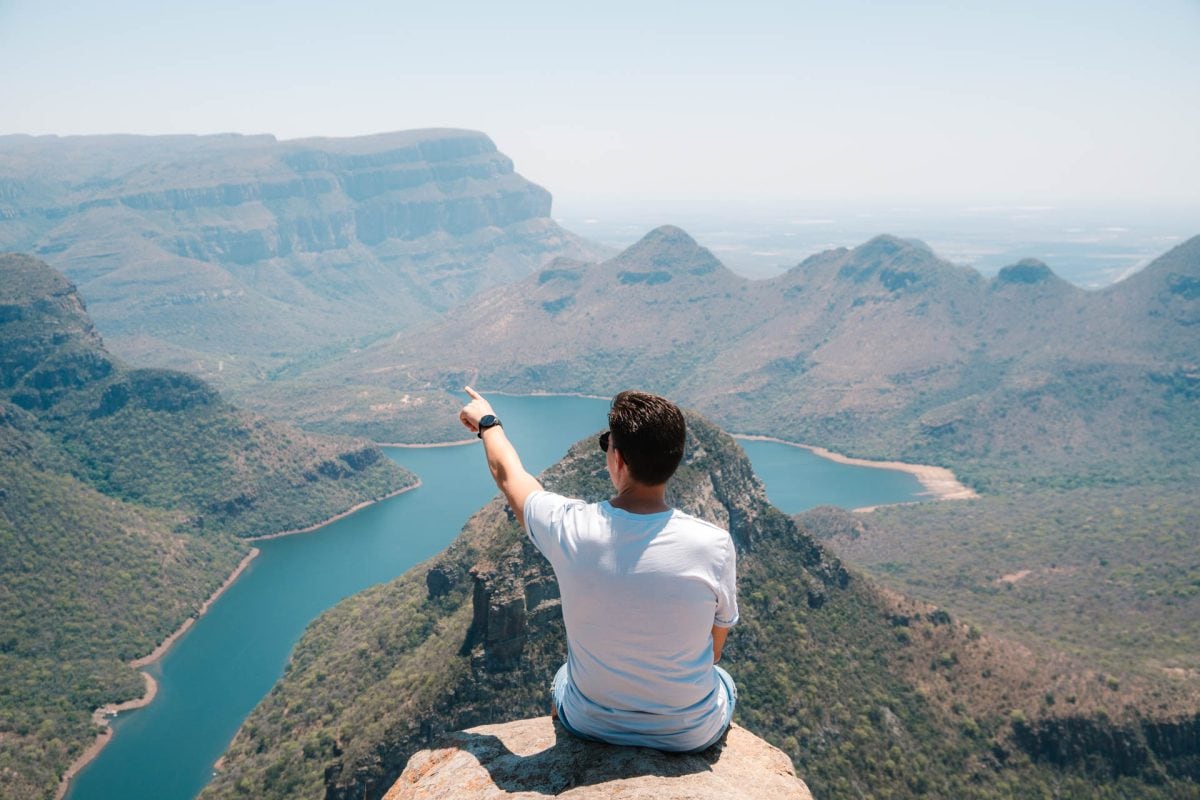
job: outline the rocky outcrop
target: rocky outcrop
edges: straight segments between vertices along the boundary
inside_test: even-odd
[[[547,716],[503,724],[477,727],[445,736],[434,748],[415,753],[399,779],[384,796],[385,800],[450,800],[492,800],[496,798],[537,798],[551,796],[581,800],[809,800],[812,796],[803,781],[797,778],[789,758],[781,751],[735,724],[722,742],[699,754],[666,754],[646,748],[622,747],[586,742],[570,735]]]
[[[43,411],[51,408],[68,393],[105,378],[113,371],[114,365],[105,353],[82,300],[73,284],[38,260],[17,254],[0,255],[0,338],[5,346],[0,352],[0,390],[10,391],[13,403],[25,409]]]
[[[563,660],[566,649],[559,588],[551,567],[517,526],[511,512],[498,500],[471,519],[458,541],[413,576],[413,590],[432,605],[466,622],[462,638],[454,641],[457,656],[447,673],[458,675],[437,694],[421,698],[409,714],[389,722],[378,741],[367,742],[355,737],[325,765],[326,800],[378,797],[398,778],[413,753],[434,746],[441,734],[482,724],[520,718],[545,711],[550,681]],[[668,500],[678,508],[728,528],[739,550],[739,570],[753,562],[756,552],[784,553],[792,568],[793,588],[806,608],[818,609],[851,581],[845,569],[770,504],[746,457],[729,437],[703,419],[688,412],[689,441],[683,464],[670,485]],[[603,457],[591,437],[573,446],[565,459],[542,475],[545,486],[593,501],[606,497],[611,485],[603,468]]]
[[[1165,721],[1139,733],[1153,754],[1109,767],[1080,764],[1092,747],[1102,762],[1119,756],[1120,697],[1088,676],[1072,679],[1070,664],[1039,665],[1034,654],[1009,642],[990,639],[938,608],[898,597],[852,575],[803,528],[770,505],[744,454],[733,439],[691,414],[685,460],[670,486],[670,503],[730,530],[737,549],[740,620],[729,636],[721,661],[740,687],[736,721],[780,749],[820,796],[979,797],[1037,796],[1092,797],[1114,777],[1148,786],[1192,781],[1195,729]],[[551,570],[498,497],[473,516],[447,550],[396,580],[349,599],[315,621],[298,645],[284,678],[244,723],[203,797],[207,800],[251,797],[284,800],[301,794],[333,800],[377,800],[382,797],[706,797],[732,754],[684,758],[571,742],[543,722],[524,744],[482,726],[531,719],[548,710],[551,682],[567,654],[560,599]],[[591,502],[612,492],[604,455],[589,436],[540,477],[546,488]],[[1072,698],[1056,708],[1108,710],[1111,730],[1062,730],[1045,720],[1046,697]],[[786,797],[787,793],[753,782],[772,768],[759,766],[735,784],[748,795],[716,783],[720,796]],[[1037,740],[1027,748],[1013,739],[1019,723]],[[1060,745],[1073,754],[1065,761],[1050,758]]]

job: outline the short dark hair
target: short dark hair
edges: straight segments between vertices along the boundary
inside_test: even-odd
[[[642,484],[655,485],[666,483],[676,470],[683,457],[686,439],[686,422],[679,407],[663,397],[639,391],[622,391],[613,398],[608,415],[612,446],[619,450],[634,479]]]

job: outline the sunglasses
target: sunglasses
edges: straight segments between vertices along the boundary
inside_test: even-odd
[[[607,453],[609,449],[611,437],[611,431],[605,431],[599,436],[598,441],[600,449]]]

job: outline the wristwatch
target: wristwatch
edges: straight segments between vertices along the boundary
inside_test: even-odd
[[[478,431],[477,435],[481,440],[483,431],[491,427],[502,426],[501,422],[496,416],[489,414],[480,418],[478,425]]]

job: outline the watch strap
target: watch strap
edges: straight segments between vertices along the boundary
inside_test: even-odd
[[[494,415],[489,414],[484,416],[480,419],[478,427],[477,437],[481,439],[483,431],[492,427],[498,426],[502,427],[501,421]]]

